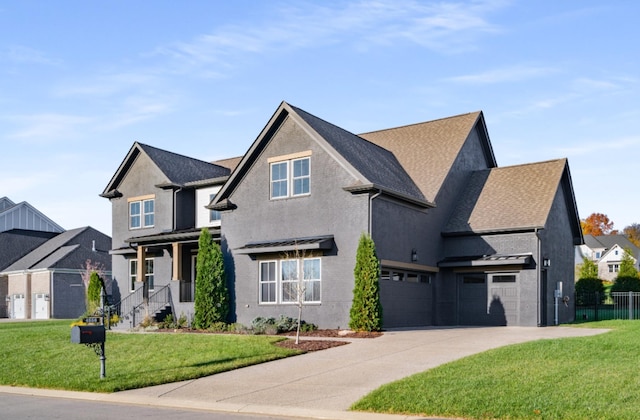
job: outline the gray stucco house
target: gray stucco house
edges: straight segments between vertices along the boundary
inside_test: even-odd
[[[136,143],[102,195],[113,200],[114,272],[120,285],[131,281],[131,264],[136,265],[135,280],[145,278],[141,262],[154,252],[153,283],[172,285],[172,290],[185,282],[189,256],[195,255],[194,245],[177,246],[188,234],[193,244],[199,231],[197,189],[211,184],[219,187],[206,207],[220,216],[219,226],[209,227],[218,236],[223,249],[232,301],[232,320],[248,325],[256,317],[298,316],[291,287],[296,273],[304,273],[304,319],[323,328],[344,328],[348,325],[356,250],[363,232],[374,239],[381,264],[380,282],[385,327],[440,325],[546,325],[573,320],[572,300],[562,304],[555,319],[554,290],[561,288],[563,296],[572,296],[574,246],[583,242],[567,159],[498,168],[481,111],[418,124],[355,135],[283,101],[241,160],[225,167],[198,161],[208,172],[176,183],[146,149],[170,158],[171,154]],[[143,201],[154,196],[156,224],[143,231],[132,225],[132,202]],[[183,171],[191,159],[173,155]],[[178,228],[177,221],[183,221],[184,233]],[[186,201],[176,198],[182,193]]]

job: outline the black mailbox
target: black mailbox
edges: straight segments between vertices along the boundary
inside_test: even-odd
[[[102,325],[96,325],[92,326],[86,325],[88,326],[74,326],[71,330],[71,343],[82,344],[104,343],[106,335],[105,331],[105,327]]]

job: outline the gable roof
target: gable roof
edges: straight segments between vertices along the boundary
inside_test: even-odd
[[[374,189],[423,207],[433,206],[425,197],[392,152],[347,131],[286,103],[283,101],[242,159],[209,208],[225,208],[233,206],[227,199],[247,173],[252,163],[262,152],[284,122],[290,118],[304,130],[346,170],[355,178],[354,184],[344,187],[354,193]]]
[[[102,197],[111,198],[119,196],[117,189],[140,154],[146,154],[161,172],[165,175],[166,179],[159,183],[157,186],[162,188],[181,187],[187,186],[191,183],[199,183],[204,180],[223,179],[229,176],[230,172],[228,168],[160,149],[144,144],[135,141],[132,147],[105,189],[101,195]]]
[[[47,241],[10,265],[3,270],[5,272],[20,271],[34,269],[52,268],[57,267],[59,262],[65,258],[72,252],[79,248],[80,246],[75,239],[85,232],[91,231],[96,235],[107,236],[90,227],[82,227],[61,233]],[[72,267],[63,267],[66,268],[80,268],[83,262],[86,261],[88,253],[78,257]],[[104,252],[102,253],[108,256],[108,253]]]
[[[375,185],[390,191],[394,191],[416,199],[425,200],[425,197],[392,152],[347,131],[310,114],[296,107],[290,107],[317,133],[332,146],[338,154],[349,162],[360,173],[362,182]]]
[[[550,161],[483,170],[474,172],[465,190],[461,195],[458,206],[454,211],[443,233],[452,234],[482,233],[527,230],[545,227],[554,199],[559,188],[565,188],[565,197],[572,224],[575,241],[582,243],[581,232],[566,159],[559,159]]]
[[[0,232],[0,271],[9,266],[16,261],[59,233],[55,232],[36,231],[32,230],[13,229],[4,232]]]
[[[627,236],[619,234],[615,235],[603,235],[599,236],[589,235],[584,235],[585,245],[592,249],[598,249],[603,248],[607,252],[613,248],[616,245],[623,249],[629,249],[636,258],[640,257],[640,249],[629,240]]]
[[[481,142],[488,168],[497,166],[494,154],[490,144],[482,112],[479,111],[426,122],[361,134],[360,136],[394,153],[400,163],[419,187],[423,195],[430,201],[435,201],[439,191],[469,135],[476,130]]]
[[[16,204],[11,201],[7,197],[3,197],[0,201],[0,232],[16,229],[34,230],[59,233],[65,231],[62,227],[27,202],[23,202]]]

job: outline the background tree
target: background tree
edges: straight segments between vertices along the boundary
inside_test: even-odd
[[[353,300],[350,312],[350,318],[349,327],[355,331],[380,331],[382,327],[382,307],[379,294],[379,278],[380,272],[379,261],[376,254],[375,245],[373,241],[369,236],[362,234],[360,239],[356,257],[356,264],[354,269],[355,285],[353,292]]]
[[[611,233],[613,229],[614,224],[608,217],[608,216],[602,213],[593,213],[585,219],[581,221],[581,225],[584,235],[589,235],[598,236],[607,235]]]
[[[598,267],[593,260],[583,256],[583,262],[580,268],[579,273],[579,279],[592,278],[598,278]]]
[[[196,290],[195,294],[193,327],[199,329],[205,329],[218,322],[225,322],[229,311],[229,296],[226,281],[222,252],[220,246],[214,242],[208,229],[203,228],[199,240],[199,248],[197,256],[196,271]]]
[[[640,223],[633,223],[623,229],[623,232],[632,243],[638,247],[640,247]]]
[[[588,305],[593,305],[596,303],[604,303],[605,293],[603,282],[598,277],[598,268],[594,261],[586,257],[583,257],[583,262],[581,265],[579,273],[579,279],[576,283],[575,287],[576,301],[577,305],[581,306]]]
[[[91,314],[95,313],[100,306],[101,302],[100,303],[101,298],[100,297],[102,289],[104,286],[103,280],[95,270],[90,275],[89,283],[87,289],[87,312]]]
[[[626,292],[631,291],[636,292],[640,292],[640,277],[638,277],[638,270],[635,268],[633,259],[629,251],[625,249],[619,268],[618,274],[611,289],[611,292]]]

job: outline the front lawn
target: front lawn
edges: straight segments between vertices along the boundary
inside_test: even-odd
[[[612,332],[590,337],[543,340],[500,348],[465,358],[381,387],[356,403],[352,408],[357,410],[428,416],[460,417],[470,419],[637,419],[640,411],[640,321],[604,321],[582,325],[583,327],[612,328]]]
[[[30,322],[0,323],[0,385],[18,386],[86,391],[110,392],[144,387],[196,378],[293,355],[300,352],[272,345],[283,338],[267,336],[163,333],[133,334],[107,332],[106,343],[106,378],[100,379],[100,360],[92,348],[70,342],[70,321],[38,321]]]

